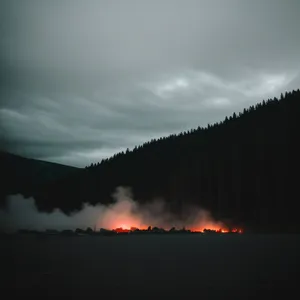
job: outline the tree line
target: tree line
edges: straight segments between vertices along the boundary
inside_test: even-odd
[[[125,152],[121,152],[88,166],[80,172],[44,187],[35,194],[40,209],[49,210],[59,206],[66,213],[80,208],[83,202],[96,203],[111,203],[114,190],[119,186],[128,186],[132,188],[136,199],[143,203],[156,198],[163,198],[174,212],[180,213],[187,204],[201,206],[210,210],[217,218],[234,220],[254,229],[280,230],[287,231],[300,230],[300,222],[298,216],[298,183],[299,139],[300,89],[282,94],[279,99],[275,97],[251,106],[239,113],[234,113],[220,122],[210,125],[152,140]]]

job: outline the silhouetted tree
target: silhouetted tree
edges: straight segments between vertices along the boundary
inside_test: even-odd
[[[78,174],[69,177],[50,186],[42,187],[36,198],[38,203],[42,203],[44,208],[61,207],[65,212],[80,208],[83,202],[88,201],[92,204],[101,203],[110,203],[112,199],[111,195],[117,186],[131,186],[136,197],[141,203],[149,201],[156,197],[163,197],[173,212],[180,212],[185,204],[199,205],[212,211],[214,215],[220,218],[229,218],[253,228],[273,228],[277,230],[285,230],[300,229],[300,222],[297,214],[298,202],[298,166],[300,150],[298,140],[300,129],[300,90],[289,93],[281,94],[280,98],[269,99],[257,105],[252,105],[238,114],[234,113],[221,122],[192,130],[147,142],[131,150],[119,153],[97,165],[92,165]]]

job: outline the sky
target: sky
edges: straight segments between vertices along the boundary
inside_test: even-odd
[[[225,116],[268,98],[279,97],[280,93],[300,87],[300,75],[299,0],[153,0],[149,1],[137,0],[88,0],[84,1],[0,0],[0,146],[3,150],[33,158],[82,167],[152,139],[223,120]]]

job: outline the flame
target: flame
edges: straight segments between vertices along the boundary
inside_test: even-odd
[[[122,233],[123,232],[129,232],[137,230],[147,230],[149,226],[142,225],[142,221],[137,218],[133,218],[129,216],[124,217],[123,215],[122,217],[118,218],[116,218],[112,223],[111,221],[111,226],[108,228],[111,230]],[[220,222],[206,222],[203,224],[202,222],[200,226],[190,226],[184,227],[185,229],[195,233],[197,232],[202,233],[206,231],[208,231],[220,233],[230,233],[228,232],[237,233],[242,233],[242,230],[238,228],[234,228],[230,230],[230,229],[226,227]],[[163,229],[167,231],[173,227],[171,226],[167,227]],[[180,229],[179,227],[176,229]],[[161,229],[161,226],[157,226],[160,227]]]
[[[120,227],[117,228],[112,231],[114,231],[118,233],[127,233],[131,231],[131,230],[126,228]]]
[[[209,228],[204,228],[198,229],[200,228],[195,228],[191,229],[191,232],[197,232],[202,233],[207,231],[219,233],[243,233],[243,230],[240,228],[235,228],[231,229],[225,228],[219,228],[213,227],[215,228],[211,228],[207,227]]]
[[[127,206],[123,203],[121,207],[115,210],[112,210],[108,213],[104,215],[96,226],[98,229],[103,227],[109,230],[111,230],[117,233],[127,233],[132,232],[137,230],[146,231],[150,225],[143,220],[143,216],[138,214],[133,214],[130,209],[131,205]],[[191,224],[185,227],[182,226],[185,225],[181,222],[174,224],[176,229],[179,230],[183,228],[192,232],[199,233],[207,232],[226,233],[243,233],[242,229],[238,228],[228,228],[221,222],[214,221],[214,220],[206,215],[200,215],[196,222],[192,226]],[[169,231],[173,227],[166,224],[160,224],[154,220],[154,224],[150,224],[159,228],[163,228],[165,231]]]
[[[133,228],[140,229],[146,229],[149,227],[142,223],[142,220],[137,216],[131,215],[126,213],[122,214],[115,213],[113,214],[109,214],[105,216],[104,220],[102,220],[101,224],[97,224],[97,228],[105,227],[105,228],[119,232],[127,232],[132,231]]]
[[[230,230],[231,229],[225,228],[218,228],[214,227],[214,228],[190,229],[187,228],[186,230],[188,230],[194,233],[203,233],[207,232],[224,233],[243,233],[243,230],[239,228],[234,228]],[[117,233],[126,233],[133,232],[137,230],[139,230],[144,231],[149,229],[144,227],[142,228],[140,228],[132,226],[131,227],[127,226],[121,226],[111,230]]]
[[[204,225],[192,227],[189,229],[193,232],[204,232],[206,230],[213,231],[221,233],[228,233],[229,231],[229,229],[225,227],[220,226],[220,224],[206,224]]]
[[[148,230],[149,226],[143,225],[142,220],[135,216],[125,215],[118,215],[115,219],[111,219],[110,226],[108,229],[112,230],[117,233],[126,233],[133,232],[137,230],[144,231]],[[237,227],[231,228],[227,227],[221,222],[216,222],[209,220],[210,221],[205,221],[192,226],[182,227],[191,232],[196,233],[203,233],[207,232],[216,233],[243,233],[242,229]],[[173,227],[169,226],[170,227],[156,226],[162,228],[166,231],[168,231]],[[176,227],[177,231],[183,228]],[[150,229],[151,232],[151,226]]]

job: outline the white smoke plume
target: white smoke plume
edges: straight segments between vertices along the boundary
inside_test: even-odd
[[[155,200],[151,203],[141,205],[134,200],[129,188],[118,187],[113,195],[114,201],[111,205],[100,205],[92,206],[86,203],[81,210],[68,216],[58,209],[56,209],[51,213],[47,213],[38,211],[33,198],[26,199],[21,195],[11,195],[7,197],[7,206],[5,210],[0,210],[0,230],[12,232],[20,229],[37,230],[55,229],[59,230],[80,228],[85,229],[89,227],[98,229],[102,228],[113,229],[120,227],[127,228],[134,227],[145,229],[149,226],[154,226],[167,229],[174,227],[179,229],[185,227],[191,230],[218,229],[224,226],[221,222],[216,222],[207,211],[196,207],[186,209],[183,217],[179,218],[168,211],[163,200]]]

